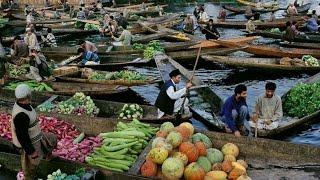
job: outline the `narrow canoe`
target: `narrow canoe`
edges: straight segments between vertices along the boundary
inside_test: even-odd
[[[60,82],[46,82],[46,84],[50,86],[55,91],[50,92],[46,91],[40,93],[47,94],[70,95],[74,95],[77,92],[82,92],[87,95],[95,95],[99,96],[106,95],[113,95],[125,93],[128,89],[127,87],[116,85],[109,85],[97,84],[93,87],[92,84],[79,83],[75,83],[67,82],[68,83]],[[13,94],[14,94],[14,90],[11,90]]]
[[[49,20],[39,21],[35,21],[35,24],[40,25],[58,24],[63,23],[73,22],[76,20],[70,19],[60,19],[58,20]],[[26,26],[26,21],[16,20],[12,20],[14,21],[9,21],[7,24],[7,25],[12,26],[19,26],[23,27],[21,26]]]
[[[223,124],[219,118],[217,118],[222,102],[221,98],[212,91],[207,85],[206,87],[198,88],[189,94],[193,96],[189,99],[191,106],[192,112],[198,116],[200,116],[203,122],[211,127],[219,129],[223,128]],[[179,69],[183,77],[181,83],[183,84],[187,83],[190,79],[193,74],[190,72],[170,57],[165,54],[157,54],[154,58],[163,81],[166,81],[170,79],[169,74],[173,69]],[[198,77],[194,76],[191,83],[195,86],[201,86],[205,85]]]
[[[95,105],[99,108],[99,112],[98,117],[92,117],[84,115],[83,116],[67,115],[57,113],[53,112],[47,113],[49,112],[38,112],[39,114],[51,116],[59,118],[64,120],[73,124],[77,124],[81,125],[80,130],[87,130],[86,134],[94,135],[98,133],[91,131],[95,130],[99,133],[104,131],[105,126],[109,123],[115,123],[119,121],[118,117],[123,107],[126,103],[93,99]],[[144,105],[139,105],[143,110],[144,114],[140,121],[145,122],[160,124],[164,122],[169,121],[175,122],[175,117],[166,117],[158,119],[157,116],[158,114],[156,106]],[[32,104],[36,107],[41,104],[47,101],[54,102],[59,102],[67,100],[71,97],[69,96],[57,96],[53,97],[49,95],[37,92],[33,92]],[[0,89],[1,94],[0,95],[0,102],[3,101],[3,106],[0,107],[8,110],[9,113],[13,105],[16,100],[14,94],[9,90],[4,89]],[[187,120],[191,117],[183,116],[183,120]],[[96,125],[94,129],[88,125]],[[132,119],[128,119],[129,121]]]
[[[320,51],[313,49],[307,49],[289,48],[285,48],[287,49],[281,48],[271,47],[263,45],[256,45],[242,44],[230,42],[219,40],[220,41],[215,41],[223,46],[233,48],[243,48],[242,51],[243,51],[260,56],[269,57],[278,57],[282,58],[283,57],[298,58],[302,58],[303,55],[310,55],[316,58],[320,58]]]
[[[296,118],[286,117],[279,121],[279,127],[275,129],[271,130],[263,130],[259,129],[258,131],[258,135],[261,136],[273,136],[278,135],[285,132],[289,132],[288,131],[298,127],[303,124],[308,123],[318,122],[319,120],[320,114],[320,110],[317,110],[317,111],[311,114],[301,118]],[[317,74],[303,81],[303,83],[310,84],[318,82],[320,82],[320,73]],[[290,90],[287,93],[282,96],[282,101],[283,103],[286,99],[286,96]]]
[[[273,2],[271,2],[261,3],[261,6],[265,8],[272,8],[277,7],[279,6],[279,2],[277,1]],[[256,7],[258,7],[258,3],[251,2],[244,0],[237,0],[238,3],[245,5]]]
[[[295,71],[300,72],[320,72],[320,67],[297,66],[290,66],[280,65],[280,58],[252,58],[238,57],[220,56],[207,55],[203,56],[200,56],[204,59],[210,62],[215,62],[223,64],[230,67],[243,68],[259,71],[263,70],[268,71],[286,71],[291,72]]]
[[[284,47],[298,48],[313,49],[320,49],[319,43],[311,43],[295,42],[288,43],[284,42],[280,42],[280,45]]]
[[[223,8],[232,12],[237,13],[245,13],[246,9],[246,7],[245,6],[241,6],[237,7],[239,6],[228,5],[224,5]],[[265,13],[279,10],[279,7],[269,8],[258,9],[253,7],[252,10],[254,12]]]
[[[71,82],[86,83],[95,85],[96,84],[114,85],[133,86],[137,86],[150,84],[155,83],[155,79],[152,77],[147,77],[147,79],[143,80],[102,80],[93,80],[86,78],[82,77],[82,75],[83,69],[79,69],[77,72],[61,76],[57,77],[59,79],[66,82]],[[94,71],[97,72],[106,73],[108,72],[102,71]]]
[[[320,35],[313,35],[304,34],[300,35],[297,35],[293,40],[293,42],[297,42],[314,43],[319,43],[320,41]],[[252,36],[250,35],[257,36],[261,36],[269,38],[280,39],[282,39],[282,33],[277,33],[260,30],[258,30],[252,33],[246,34],[248,36]]]
[[[267,179],[272,176],[272,179],[279,179],[283,178],[288,179],[301,179],[302,176],[305,179],[313,179],[316,172],[319,172],[319,166],[320,158],[318,155],[320,152],[320,148],[307,145],[296,144],[275,140],[256,138],[251,138],[245,137],[235,138],[234,135],[221,133],[210,131],[204,131],[196,130],[196,132],[200,132],[208,136],[213,143],[213,148],[221,149],[224,144],[233,143],[239,147],[240,153],[237,159],[243,159],[250,165],[246,172],[251,179]],[[129,173],[136,174],[140,174],[139,170],[146,158],[146,154],[152,149],[150,144],[141,154],[137,163],[139,167],[130,169]],[[311,167],[310,172],[307,171],[308,167]],[[316,175],[316,179],[320,176]]]
[[[210,40],[204,40],[200,42],[200,43],[193,46],[189,47],[189,49],[198,48],[201,46],[203,48],[213,48],[222,47],[219,44]],[[257,36],[251,36],[249,37],[236,37],[228,39],[224,39],[227,41],[230,41],[240,43],[248,43],[261,37]]]
[[[285,19],[281,19],[271,22],[267,21],[263,22],[263,21],[254,22],[255,25],[257,29],[261,29],[276,28],[285,28],[285,24],[287,20],[287,19],[283,18]],[[226,21],[222,22],[220,21],[216,21],[215,20],[214,25],[218,27],[228,28],[241,29],[245,29],[247,21]]]

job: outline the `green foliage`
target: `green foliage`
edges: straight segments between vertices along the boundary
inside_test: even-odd
[[[292,117],[298,117],[300,118],[311,114],[320,109],[320,82],[312,84],[308,84],[300,83],[293,88],[287,95],[286,100],[283,102],[284,112],[288,115]]]

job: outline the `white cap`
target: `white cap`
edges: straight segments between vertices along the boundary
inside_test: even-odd
[[[24,84],[21,84],[17,86],[15,90],[15,95],[17,99],[26,98],[27,96],[31,96],[31,91],[28,85]]]

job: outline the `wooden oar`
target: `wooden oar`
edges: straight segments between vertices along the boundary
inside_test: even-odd
[[[188,93],[189,95],[189,91],[187,88],[187,92],[184,98],[180,109],[177,114],[176,118],[177,120],[181,120],[181,116],[182,116],[184,110],[184,106],[187,96]],[[198,51],[196,60],[195,64],[193,68],[192,74],[190,79],[189,82],[192,82],[195,72],[195,70],[197,66],[198,62],[201,52],[201,46],[200,46]]]

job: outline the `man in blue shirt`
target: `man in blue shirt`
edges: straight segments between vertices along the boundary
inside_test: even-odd
[[[79,48],[77,53],[82,55],[82,60],[80,64],[83,65],[91,65],[100,64],[100,62],[99,58],[97,54],[91,51],[86,51],[82,48]]]
[[[240,131],[244,131],[244,124],[250,119],[249,114],[248,107],[246,102],[247,92],[247,88],[245,85],[241,84],[237,85],[234,91],[234,95],[230,96],[225,102],[222,108],[221,112],[222,120],[223,120],[225,124],[225,128],[227,132],[232,132],[236,137],[240,137],[241,136]]]

